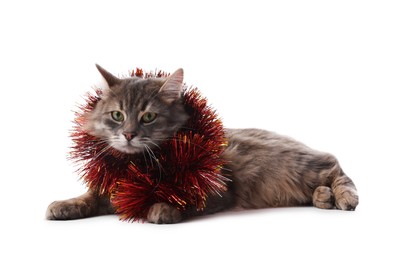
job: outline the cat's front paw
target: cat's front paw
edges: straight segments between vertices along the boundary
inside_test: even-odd
[[[55,201],[48,206],[46,213],[46,219],[51,220],[69,220],[82,218],[86,217],[90,214],[91,208],[86,204],[84,200],[76,199],[68,199],[70,200]]]
[[[171,224],[180,222],[182,219],[182,215],[180,211],[174,207],[166,203],[155,203],[150,209],[147,218],[148,222],[152,223],[161,224]]]

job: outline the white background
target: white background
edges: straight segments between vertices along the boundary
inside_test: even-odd
[[[402,148],[403,74],[403,9],[400,1],[199,1],[113,1],[0,1],[0,121],[1,183],[0,259],[158,259],[296,259],[363,259],[372,256],[376,259],[401,259],[402,214],[401,210]],[[255,127],[268,129],[294,137],[317,149],[331,152],[337,156],[345,171],[355,182],[360,194],[360,204],[355,212],[327,211],[314,208],[283,208],[219,214],[175,225],[161,226],[148,224],[120,222],[115,215],[68,222],[51,222],[43,219],[47,205],[54,200],[73,197],[85,191],[66,156],[70,142],[68,136],[76,102],[81,102],[80,96],[101,81],[93,63],[98,63],[116,74],[123,74],[136,67],[172,71],[179,67],[185,68],[185,82],[198,86],[217,109],[228,127]]]

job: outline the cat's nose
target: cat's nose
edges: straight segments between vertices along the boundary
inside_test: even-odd
[[[135,133],[131,132],[124,132],[123,134],[125,137],[127,141],[131,141],[136,135]]]

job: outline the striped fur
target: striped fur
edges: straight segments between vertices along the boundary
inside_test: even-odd
[[[337,160],[333,155],[314,150],[290,138],[268,131],[256,129],[226,129],[229,144],[222,156],[228,161],[225,170],[232,179],[225,194],[208,199],[206,209],[201,212],[193,208],[182,213],[168,204],[158,203],[151,207],[148,217],[148,222],[159,223],[175,223],[192,216],[208,214],[235,208],[241,209],[311,205],[325,209],[337,208],[343,210],[354,210],[358,204],[358,196],[354,183],[342,170]],[[149,79],[118,79],[102,68],[97,66],[109,86],[94,111],[87,115],[86,131],[108,142],[114,148],[127,153],[147,153],[152,160],[152,149],[157,149],[160,142],[167,139],[185,123],[188,118],[181,99],[183,73],[181,69],[172,74],[167,80]],[[47,209],[46,219],[73,219],[113,213],[113,208],[106,196],[99,196],[95,191],[89,191],[82,196],[68,200],[54,202]],[[141,117],[149,111],[158,115],[156,120],[149,124],[141,123]],[[119,111],[123,113],[125,120],[119,123],[111,117],[111,111]]]

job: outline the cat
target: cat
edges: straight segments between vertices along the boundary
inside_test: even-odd
[[[149,223],[165,224],[176,223],[191,217],[233,209],[251,209],[311,205],[323,209],[355,210],[359,201],[357,191],[353,182],[342,170],[337,160],[333,155],[314,150],[288,137],[264,130],[256,129],[225,129],[228,145],[222,155],[228,163],[224,168],[230,173],[232,181],[228,183],[228,190],[219,196],[210,196],[207,201],[205,210],[201,211],[192,208],[182,211],[166,203],[157,203],[151,206],[147,218]],[[145,79],[133,77],[121,79],[115,76],[97,64],[96,66],[108,86],[94,110],[86,114],[84,130],[89,134],[107,141],[110,146],[124,153],[133,154],[142,154],[146,146],[158,150],[158,144],[170,137],[184,125],[188,118],[182,101],[183,95],[183,70],[179,69],[165,79],[151,78]],[[107,195],[100,195],[96,190],[90,190],[81,196],[67,200],[52,202],[45,213],[48,220],[69,220],[114,213],[115,211]]]

